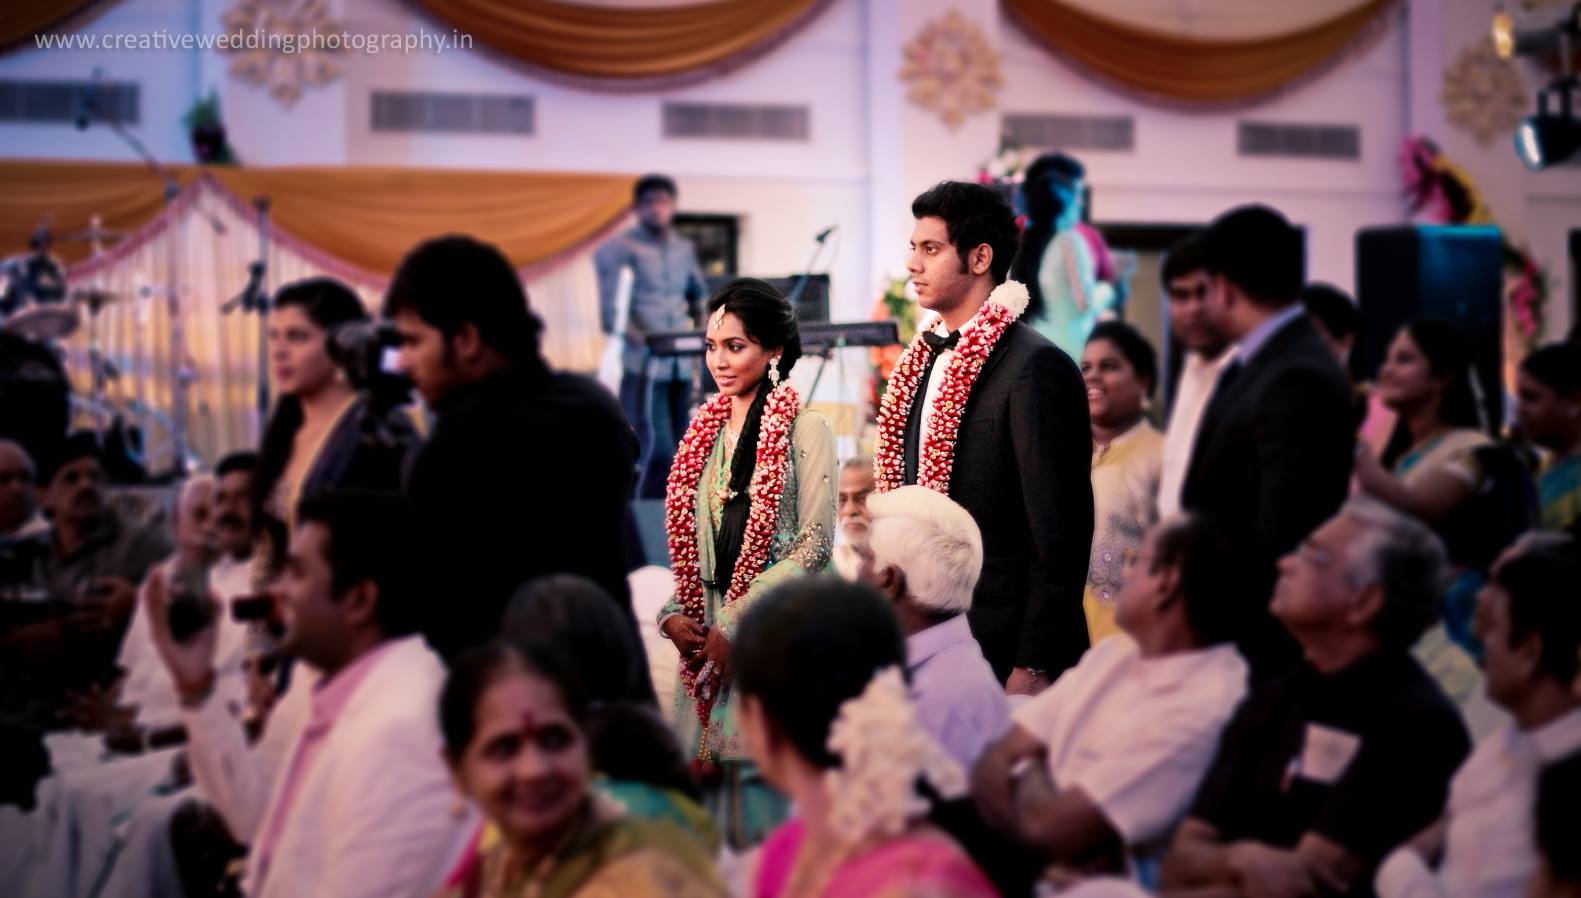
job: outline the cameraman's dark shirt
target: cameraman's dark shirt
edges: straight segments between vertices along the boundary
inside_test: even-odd
[[[498,634],[502,610],[517,587],[530,578],[555,573],[581,574],[599,584],[630,614],[623,535],[637,452],[637,439],[615,398],[595,381],[579,375],[551,371],[540,363],[518,367],[452,390],[435,408],[438,417],[431,436],[414,457],[406,488],[420,515],[431,554],[426,561],[433,625],[427,629],[430,640],[446,657]]]

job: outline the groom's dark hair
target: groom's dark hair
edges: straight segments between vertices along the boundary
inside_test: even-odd
[[[967,258],[979,245],[987,244],[992,252],[989,272],[996,284],[1005,282],[1020,241],[1020,232],[1009,204],[1000,193],[984,185],[958,181],[943,181],[914,199],[911,209],[915,218],[936,217],[945,221],[950,242],[957,248],[963,273],[968,270]]]

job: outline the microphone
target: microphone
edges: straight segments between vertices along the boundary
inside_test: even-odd
[[[79,96],[75,124],[76,129],[80,131],[86,131],[92,119],[100,114],[99,95],[99,82],[103,74],[103,67],[96,66],[92,71],[88,84],[84,87]]]
[[[837,229],[838,225],[834,224],[820,231],[815,237],[815,242],[820,244],[824,243],[829,236]]]

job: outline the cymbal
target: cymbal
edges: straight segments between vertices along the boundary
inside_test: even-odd
[[[69,299],[73,302],[85,305],[92,310],[96,310],[110,304],[122,301],[127,298],[126,294],[93,288],[78,288],[71,291]]]
[[[124,231],[109,229],[96,225],[92,225],[86,229],[61,236],[56,238],[56,242],[63,243],[106,242],[118,241],[126,236]]]
[[[66,338],[76,331],[80,323],[80,315],[76,308],[68,304],[56,303],[30,306],[14,313],[0,322],[0,331],[10,333],[38,342],[47,342]]]

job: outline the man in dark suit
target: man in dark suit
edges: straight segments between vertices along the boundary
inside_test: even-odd
[[[1072,359],[1027,325],[1016,320],[998,337],[970,388],[956,435],[947,495],[969,511],[981,530],[985,559],[968,619],[989,663],[1011,693],[1037,693],[1077,660],[1089,644],[1082,598],[1094,523],[1090,476],[1091,438],[1084,383]],[[997,286],[1005,282],[1019,238],[1011,209],[997,193],[981,185],[945,181],[915,199],[912,209],[916,221],[908,267],[920,306],[943,319],[912,351],[932,354],[904,416],[904,483],[917,483],[920,458],[932,426],[940,383],[947,380],[961,331],[977,325],[980,312]]]
[[[1338,510],[1346,495],[1354,444],[1351,392],[1346,376],[1298,301],[1305,274],[1304,236],[1278,212],[1265,206],[1243,206],[1223,214],[1204,232],[1202,250],[1210,281],[1208,308],[1216,327],[1237,342],[1236,356],[1223,370],[1203,416],[1182,493],[1183,508],[1220,519],[1247,549],[1248,596],[1254,596],[1239,643],[1259,682],[1290,668],[1299,658],[1298,648],[1268,612],[1266,601],[1275,578],[1274,563]]]
[[[505,604],[522,581],[545,574],[573,572],[597,582],[630,614],[623,535],[638,443],[615,398],[590,378],[551,370],[540,354],[541,324],[529,309],[526,294],[512,266],[496,248],[464,236],[446,236],[419,245],[403,261],[388,289],[384,311],[401,336],[400,365],[437,418],[428,442],[418,449],[407,476],[407,491],[420,515],[433,578],[431,642],[445,656],[497,634]]]

